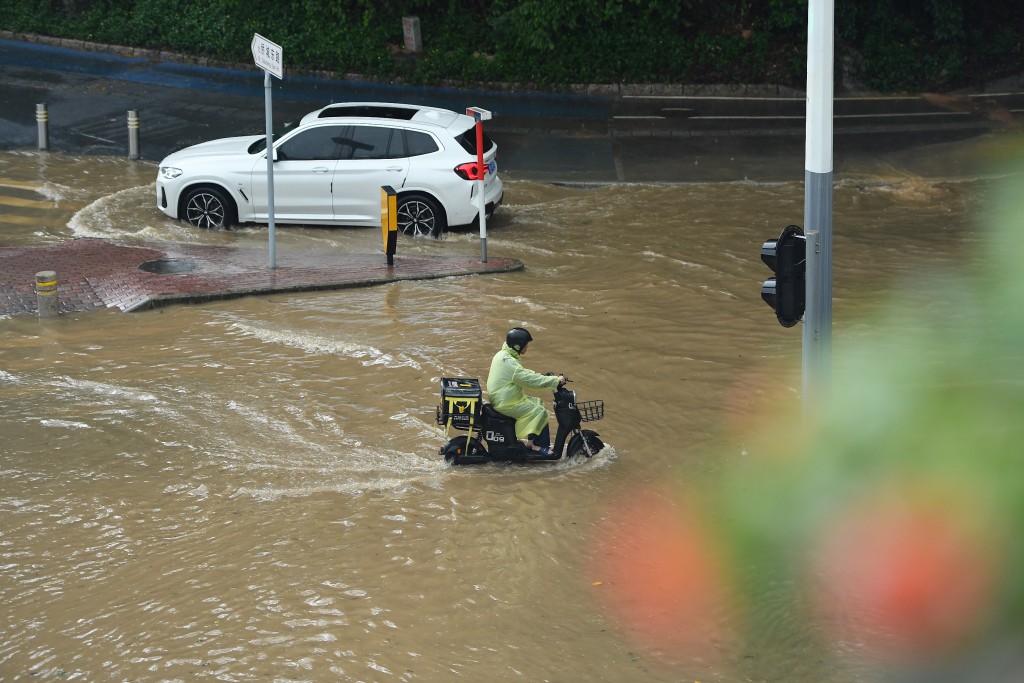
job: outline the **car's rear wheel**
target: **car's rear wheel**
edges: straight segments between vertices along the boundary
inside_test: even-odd
[[[235,208],[232,202],[222,190],[212,187],[200,187],[191,190],[187,193],[183,201],[183,217],[194,226],[207,229],[219,230],[229,228],[234,221]]]
[[[399,198],[397,206],[397,229],[404,234],[419,237],[439,236],[446,227],[444,214],[439,204],[433,199],[424,195],[408,195]]]

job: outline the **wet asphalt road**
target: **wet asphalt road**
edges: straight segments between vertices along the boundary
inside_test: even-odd
[[[477,105],[495,113],[487,129],[499,144],[499,167],[507,177],[565,183],[759,181],[802,180],[804,165],[804,95],[772,87],[681,86],[643,89],[626,87],[593,89],[588,93],[532,93],[409,86],[336,80],[285,72],[284,80],[272,79],[274,125],[280,125],[333,101],[360,100],[420,103],[460,110]],[[144,160],[157,161],[176,149],[213,138],[264,132],[264,87],[263,71],[183,64],[169,55],[126,50],[111,52],[9,39],[0,34],[0,149],[37,148],[36,103],[46,103],[49,113],[49,149],[74,153],[128,155],[127,111],[136,110],[140,120],[140,153]],[[980,136],[1024,121],[1024,96],[1013,81],[1005,91],[941,97],[836,97],[834,108],[834,151],[836,171],[859,158]]]

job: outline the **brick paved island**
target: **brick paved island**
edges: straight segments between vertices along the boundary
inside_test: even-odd
[[[489,258],[487,263],[464,257],[395,257],[393,266],[387,266],[385,254],[326,254],[319,252],[277,253],[277,269],[268,268],[266,249],[184,245],[132,246],[100,239],[78,239],[60,244],[37,247],[0,247],[0,315],[36,315],[35,273],[48,270],[57,271],[60,312],[65,313],[115,307],[126,313],[174,303],[190,303],[253,295],[368,286],[406,280],[419,280],[479,274],[511,272],[523,269],[525,264],[515,259]]]

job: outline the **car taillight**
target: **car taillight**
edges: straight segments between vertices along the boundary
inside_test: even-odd
[[[481,165],[474,161],[461,164],[454,168],[454,172],[462,178],[468,180],[484,180],[486,165]]]

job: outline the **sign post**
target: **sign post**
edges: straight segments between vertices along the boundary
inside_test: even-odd
[[[274,160],[271,74],[283,80],[283,49],[279,46],[256,32],[250,45],[256,67],[264,69],[266,150],[267,158],[267,184],[269,247],[269,268],[276,269],[276,246],[275,239],[273,165]]]
[[[477,185],[476,202],[478,207],[481,243],[481,263],[487,263],[487,247],[485,192],[485,181],[487,170],[483,160],[483,133],[482,122],[492,118],[491,112],[478,107],[471,107],[466,110],[467,115],[475,118],[476,125],[477,173],[476,181]]]

